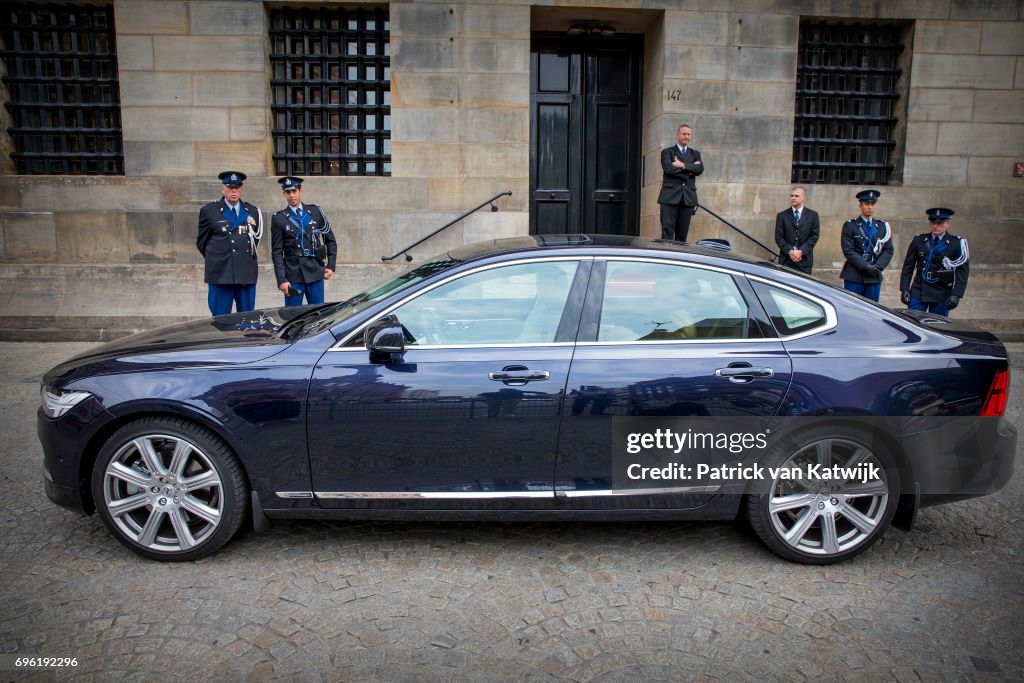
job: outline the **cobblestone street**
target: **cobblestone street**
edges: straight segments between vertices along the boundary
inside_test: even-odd
[[[34,431],[39,382],[46,369],[92,344],[0,343],[3,382],[0,458],[2,532],[0,536],[0,655],[77,657],[77,667],[45,672],[2,670],[0,680],[388,680],[428,681],[847,680],[1024,680],[1024,525],[1024,461],[1018,449],[1017,474],[1004,490],[989,497],[923,510],[912,533],[891,529],[878,545],[846,564],[823,568],[791,564],[776,557],[741,525],[729,523],[483,523],[275,522],[266,534],[246,531],[215,555],[194,563],[165,564],[140,558],[114,540],[97,516],[83,517],[49,503],[41,483],[41,450]],[[1022,428],[1024,344],[1014,349],[1010,418]]]

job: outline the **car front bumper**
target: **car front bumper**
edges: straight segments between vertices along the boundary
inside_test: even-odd
[[[56,419],[47,417],[40,408],[37,412],[37,434],[44,454],[42,470],[44,490],[51,501],[61,506],[75,508],[87,513],[92,513],[91,499],[87,495],[90,474],[89,469],[81,467],[89,445],[101,426],[113,418],[95,398],[90,398],[80,404],[66,414]]]
[[[83,506],[79,488],[61,485],[54,482],[45,462],[42,468],[44,490],[48,498],[56,504],[65,507],[75,508],[81,510]]]

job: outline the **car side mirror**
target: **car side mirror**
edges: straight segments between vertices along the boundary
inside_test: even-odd
[[[403,328],[396,315],[387,315],[371,323],[364,332],[364,345],[370,353],[371,362],[385,363],[392,360],[394,356],[404,354],[405,346],[405,337]]]

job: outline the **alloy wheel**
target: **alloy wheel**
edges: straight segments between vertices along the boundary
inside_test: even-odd
[[[838,465],[843,468],[855,468],[859,465],[876,467],[880,477],[869,481],[832,479],[775,479],[768,493],[768,513],[772,527],[778,539],[797,552],[827,557],[848,553],[874,538],[887,524],[889,507],[894,502],[885,468],[877,455],[864,445],[844,438],[823,438],[800,448],[781,464],[783,468],[798,468],[806,473],[808,466],[820,465],[822,470]]]
[[[103,475],[103,502],[113,524],[125,538],[146,549],[161,553],[187,552],[210,538],[224,521],[224,483],[211,458],[195,444],[183,438],[167,434],[143,434],[135,437],[122,445],[108,462]]]

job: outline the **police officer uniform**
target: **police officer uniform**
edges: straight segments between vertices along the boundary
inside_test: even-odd
[[[965,238],[944,231],[940,234],[928,233],[916,235],[909,246],[902,269],[900,286],[901,300],[913,310],[926,311],[945,316],[958,305],[965,292],[969,275],[969,248]],[[930,223],[941,223],[948,221],[955,212],[947,208],[937,207],[926,210]]]
[[[840,275],[844,282],[844,288],[878,302],[880,296],[883,269],[887,267],[893,256],[892,233],[890,226],[886,221],[873,217],[869,219],[862,215],[844,222],[841,233],[841,247],[846,260]],[[859,202],[876,203],[881,192],[875,190],[866,190],[855,195]]]
[[[304,296],[309,304],[324,303],[324,283],[325,269],[335,271],[337,251],[337,243],[327,216],[318,205],[300,203],[295,208],[289,206],[273,215],[271,224],[272,252],[276,278],[279,286],[286,282],[290,284],[290,293],[285,295],[285,306],[301,306]],[[278,180],[284,192],[301,189],[303,178],[285,176]]]
[[[213,316],[230,313],[233,301],[238,312],[250,311],[255,308],[255,296],[258,273],[257,260],[257,248],[263,233],[263,222],[259,208],[240,199],[233,208],[226,198],[203,206],[199,213],[196,246],[204,258],[204,282],[208,284],[208,305]],[[217,176],[226,188],[240,188],[247,176],[239,171],[226,171]]]

